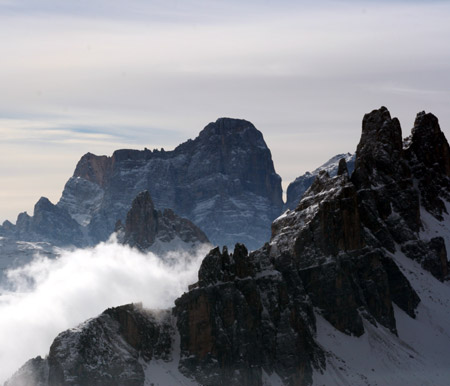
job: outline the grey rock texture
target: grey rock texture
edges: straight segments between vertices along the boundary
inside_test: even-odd
[[[18,240],[35,241],[43,241],[50,242],[56,245],[76,245],[81,246],[85,245],[83,232],[80,226],[69,214],[66,210],[53,204],[46,197],[41,197],[39,201],[35,204],[33,216],[29,216],[26,212],[19,214],[14,231],[14,235]]]
[[[189,249],[209,242],[205,234],[189,220],[179,217],[171,209],[166,209],[162,212],[155,209],[153,202],[148,191],[139,193],[133,201],[132,206],[127,215],[125,225],[123,225],[119,222],[116,226],[119,242],[135,247],[143,251],[151,250],[153,247],[165,245],[168,246],[172,244],[174,248],[179,247],[183,244],[184,249]]]
[[[395,333],[396,327],[392,304],[394,300],[391,294],[407,299],[397,304],[412,316],[419,301],[418,297],[396,265],[381,246],[370,246],[366,238],[366,232],[361,216],[357,190],[346,174],[332,178],[324,170],[317,178],[296,209],[277,219],[273,224],[272,255],[289,256],[292,265],[297,267],[304,286],[314,306],[320,308],[324,317],[338,330],[359,336],[364,333],[362,317],[381,324]],[[394,291],[393,284],[397,286]]]
[[[249,255],[244,245],[237,244],[232,255],[225,248],[222,252],[217,248],[211,251],[205,258],[199,271],[199,282],[193,285],[190,292],[178,299],[174,310],[181,339],[180,371],[193,376],[200,385],[262,385],[262,371],[271,374],[275,372],[286,385],[311,385],[313,367],[319,368],[324,366],[324,354],[314,340],[315,326],[315,318],[312,305],[303,286],[299,273],[291,264],[280,261],[274,264],[268,245]]]
[[[428,267],[439,279],[444,280],[448,273],[447,261],[444,240],[425,240],[419,235],[422,228],[421,213],[421,204],[425,210],[439,218],[439,214],[446,209],[442,199],[447,199],[450,191],[449,180],[446,170],[448,160],[448,143],[440,129],[436,118],[429,113],[429,119],[436,123],[432,126],[418,131],[418,119],[410,139],[403,143],[400,125],[396,118],[391,119],[388,109],[383,107],[365,116],[363,122],[363,133],[358,146],[355,171],[352,176],[352,181],[358,191],[362,223],[371,232],[366,236],[367,244],[384,248],[393,254],[399,245],[401,250],[410,257],[420,262],[424,268]],[[425,154],[430,153],[440,154],[438,162],[427,163]],[[429,185],[423,185],[430,174],[436,180],[428,180]],[[423,113],[418,114],[419,120]]]
[[[307,172],[301,176],[298,177],[288,185],[286,202],[283,210],[291,209],[295,209],[304,194],[312,184],[318,174],[322,171],[327,171],[328,174],[333,177],[338,174],[339,164],[340,160],[344,159],[348,168],[347,172],[351,175],[354,169],[355,160],[356,154],[345,153],[347,154],[338,154],[316,169],[312,172]]]
[[[73,385],[84,386],[143,386],[145,378],[144,369],[141,361],[161,360],[166,361],[170,360],[173,343],[173,335],[174,329],[171,313],[167,311],[153,312],[145,310],[139,305],[131,304],[107,310],[99,316],[87,321],[78,327],[61,333],[52,343],[48,357],[44,360],[39,357],[27,362],[10,380],[6,382],[5,386],[45,386]]]
[[[270,238],[270,223],[279,215],[283,206],[281,184],[281,179],[275,172],[270,152],[260,132],[248,121],[235,119],[221,118],[205,127],[196,139],[185,142],[172,151],[128,150],[117,150],[112,157],[98,156],[88,153],[79,161],[73,176],[67,183],[58,206],[68,211],[81,225],[85,226],[93,242],[104,240],[113,232],[117,220],[124,222],[132,201],[140,191],[148,190],[157,208],[164,209],[169,208],[179,215],[190,220],[204,231],[212,243],[232,246],[237,242],[243,242],[253,249],[259,247]]]

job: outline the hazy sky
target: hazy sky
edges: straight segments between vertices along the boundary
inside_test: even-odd
[[[400,119],[405,137],[409,132],[417,112],[427,110],[438,116],[443,130],[450,138],[450,1],[361,1],[351,0],[309,1],[229,0],[225,1],[117,0],[0,0],[0,45],[2,52],[0,63],[0,222],[7,218],[14,221],[21,210],[30,212],[40,196],[46,196],[56,203],[80,156],[87,152],[110,155],[117,148],[172,148],[188,138],[194,138],[206,124],[223,116],[242,118],[252,121],[263,134],[272,152],[275,166],[285,185],[307,170],[313,169],[337,153],[355,150],[360,135],[361,119],[365,113],[384,105]]]

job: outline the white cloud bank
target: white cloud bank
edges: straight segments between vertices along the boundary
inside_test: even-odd
[[[10,283],[16,286],[15,292],[8,292],[0,289],[0,325],[0,385],[29,359],[38,355],[45,356],[54,338],[61,332],[97,315],[109,307],[135,302],[142,302],[145,307],[157,309],[171,307],[175,299],[187,290],[187,286],[197,281],[197,274],[201,261],[208,251],[207,247],[200,249],[195,256],[182,253],[171,254],[171,263],[164,262],[152,253],[144,254],[113,242],[107,242],[90,249],[67,251],[55,260],[39,257],[29,264],[9,272]]]

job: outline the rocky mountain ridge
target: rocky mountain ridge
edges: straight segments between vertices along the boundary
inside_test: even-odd
[[[111,157],[97,156],[87,153],[79,162],[72,177],[67,183],[57,206],[68,211],[88,232],[96,242],[109,237],[118,219],[124,220],[133,198],[141,191],[148,190],[156,206],[161,209],[171,209],[180,216],[187,218],[203,230],[214,244],[233,245],[237,241],[245,242],[255,249],[269,239],[270,223],[281,212],[282,204],[281,178],[275,172],[270,152],[260,132],[249,121],[226,118],[221,118],[205,127],[196,139],[185,142],[172,151],[156,150],[117,150]]]
[[[179,217],[171,209],[165,209],[164,211],[156,210],[148,190],[138,194],[132,203],[132,207],[127,214],[126,221],[124,226],[119,219],[116,225],[117,238],[120,243],[135,247],[144,252],[149,251],[156,252],[162,255],[171,250],[184,250],[188,251],[193,250],[203,244],[209,244],[209,241],[204,233],[189,220]]]
[[[73,177],[69,179],[59,202],[55,206],[44,196],[35,204],[33,217],[24,212],[19,214],[15,225],[6,220],[0,228],[0,236],[19,242],[46,242],[59,247],[80,247],[91,246],[108,238],[114,230],[117,221],[125,222],[126,215],[135,196],[146,189],[156,195],[155,202],[160,210],[169,209],[182,216],[188,218],[211,236],[215,244],[232,246],[237,242],[244,242],[253,250],[269,240],[271,223],[281,212],[283,208],[294,207],[320,170],[327,169],[331,175],[336,175],[338,160],[343,157],[349,161],[348,165],[351,170],[354,158],[349,154],[337,155],[314,171],[298,178],[288,188],[288,203],[282,204],[280,178],[275,172],[269,151],[260,132],[248,121],[222,118],[207,126],[195,140],[189,140],[172,151],[156,150],[118,150],[110,157],[88,153],[81,158],[76,167]]]
[[[325,170],[320,173],[295,209],[286,212],[273,222],[271,241],[250,254],[244,245],[236,244],[233,254],[215,247],[203,260],[196,283],[176,301],[173,309],[165,312],[163,318],[151,317],[141,324],[142,311],[132,305],[110,310],[77,329],[61,333],[51,347],[49,357],[28,362],[11,380],[7,386],[17,386],[25,378],[20,374],[35,374],[35,385],[107,385],[120,368],[122,385],[149,385],[158,378],[158,368],[171,364],[172,374],[180,381],[172,384],[224,385],[275,385],[348,384],[352,385],[389,384],[389,379],[399,380],[398,384],[442,384],[442,376],[450,364],[450,338],[445,331],[445,321],[450,319],[450,292],[444,282],[448,277],[449,207],[449,146],[433,114],[418,113],[411,137],[403,142],[400,123],[383,107],[364,116],[361,139],[356,152],[355,170],[350,178],[345,160],[339,162],[337,176],[331,177]],[[342,350],[339,343],[351,340],[355,347],[365,347],[366,352],[378,352],[390,359],[376,362],[371,370],[361,374],[356,366],[359,361]],[[427,336],[440,351],[436,353],[420,341],[424,323],[432,330]],[[95,327],[114,314],[114,327]],[[427,323],[427,318],[433,311],[439,318]],[[158,349],[160,358],[146,352]],[[408,370],[397,375],[398,368]],[[91,368],[100,369],[90,375]],[[78,336],[89,337],[82,341]]]
[[[86,154],[79,161],[72,176],[66,184],[60,200],[55,206],[44,197],[36,204],[34,216],[29,216],[26,212],[19,215],[15,226],[8,222],[0,227],[0,235],[8,234],[25,241],[48,241],[60,246],[78,246],[94,245],[109,238],[114,231],[117,220],[124,221],[133,199],[142,191],[148,190],[156,206],[161,210],[170,209],[182,217],[187,218],[204,231],[213,244],[233,246],[237,242],[244,242],[255,250],[270,238],[270,223],[280,214],[283,207],[281,179],[275,171],[270,152],[261,133],[249,121],[227,118],[221,118],[206,126],[194,140],[189,140],[170,151],[146,149],[142,151],[125,149],[115,151],[111,157]]]
[[[286,194],[286,202],[284,208],[292,210],[296,207],[306,191],[307,191],[321,171],[326,171],[332,178],[338,174],[338,169],[340,160],[343,159],[346,161],[347,169],[350,176],[354,169],[355,160],[356,154],[345,153],[347,154],[339,154],[333,157],[323,164],[311,172],[307,172],[301,176],[298,177],[292,182],[288,186]]]

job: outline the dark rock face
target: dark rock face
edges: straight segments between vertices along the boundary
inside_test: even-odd
[[[199,271],[199,281],[191,290],[176,301],[175,313],[181,338],[181,349],[180,370],[193,376],[201,385],[262,385],[262,369],[269,373],[276,372],[287,385],[299,385],[310,384],[312,380],[312,366],[320,367],[324,359],[323,353],[314,341],[315,323],[314,312],[303,288],[298,272],[289,268],[277,270],[270,261],[268,245],[258,251],[252,252],[249,256],[245,246],[237,244],[232,255],[225,248],[222,252],[217,248],[211,251],[205,258]]]
[[[450,192],[449,179],[446,173],[446,165],[450,160],[446,161],[448,144],[435,119],[431,118],[416,120],[416,126],[420,126],[421,122],[434,122],[435,127],[414,129],[411,139],[407,141],[405,151],[401,139],[401,130],[397,119],[391,119],[388,110],[383,107],[365,116],[363,122],[363,134],[357,150],[356,167],[351,179],[358,190],[362,222],[372,233],[366,238],[369,245],[382,247],[394,253],[396,244],[400,246],[402,251],[409,257],[420,262],[424,268],[429,270],[442,281],[448,274],[446,258],[442,258],[445,245],[443,238],[439,241],[421,240],[419,233],[422,228],[420,209],[421,202],[426,210],[441,219],[440,214],[446,208],[441,198],[447,198]],[[436,168],[434,161],[427,161],[427,150],[432,152],[436,151],[442,165]],[[428,179],[430,175],[435,177],[438,188]],[[378,138],[378,143],[373,144],[373,138]],[[443,142],[436,143],[436,138]]]
[[[283,204],[282,200],[281,179],[275,172],[270,151],[265,143],[262,134],[248,121],[222,118],[207,126],[196,139],[185,142],[172,151],[155,151],[117,150],[112,157],[96,156],[87,153],[77,165],[74,175],[67,183],[58,207],[64,208],[81,224],[87,228],[94,241],[105,240],[111,234],[118,219],[124,221],[132,201],[140,191],[149,190],[157,208],[169,208],[179,215],[187,218],[204,230],[211,241],[216,244],[233,246],[237,242],[244,242],[252,249],[259,247],[270,238],[270,224],[281,211]]]
[[[405,157],[409,162],[413,174],[418,183],[420,193],[421,203],[427,211],[440,220],[442,220],[442,214],[448,212],[442,199],[450,200],[450,184],[449,180],[450,174],[450,150],[449,145],[444,135],[440,129],[438,120],[433,114],[422,112],[417,115],[411,135],[405,142]]]
[[[329,175],[333,177],[339,174],[341,174],[339,170],[340,160],[346,160],[347,172],[350,176],[354,170],[355,158],[355,154],[346,153],[348,154],[338,154],[316,169],[312,172],[307,172],[303,175],[297,178],[291,183],[289,185],[287,189],[287,198],[284,210],[290,209],[291,210],[295,209],[306,191],[307,191],[314,181],[317,175],[322,171],[326,171]]]
[[[421,238],[420,194],[415,177],[411,170],[409,159],[416,160],[424,174],[428,169],[425,162],[420,162],[418,156],[413,157],[404,151],[400,126],[397,119],[392,119],[385,107],[365,115],[363,122],[363,133],[356,154],[355,169],[350,180],[341,164],[342,173],[332,179],[325,171],[320,173],[295,210],[286,213],[273,223],[271,244],[274,256],[291,256],[299,270],[304,286],[314,305],[322,310],[323,316],[339,330],[359,335],[364,332],[360,314],[396,331],[396,327],[392,307],[392,301],[411,316],[420,300],[391,257],[397,246],[409,257],[417,261],[439,279],[443,280],[448,274],[448,263],[444,240],[440,237],[429,240]],[[445,165],[447,143],[444,137],[444,143],[435,151],[443,156],[438,156],[439,174],[443,187],[448,181]],[[430,190],[430,202],[437,202],[450,191]],[[416,141],[430,149],[426,139],[418,140],[416,131]],[[433,137],[442,138],[435,128]],[[427,164],[437,165],[434,159]],[[413,165],[418,171],[419,166]]]
[[[46,241],[51,242],[56,245],[73,245],[84,246],[84,237],[80,226],[69,214],[65,209],[52,204],[47,198],[43,197],[36,203],[34,210],[34,214],[31,218],[26,212],[19,214],[16,225],[14,229],[14,236],[20,240],[35,241]]]
[[[360,336],[364,331],[361,314],[381,324],[395,332],[396,328],[392,304],[393,298],[391,285],[401,283],[403,296],[411,300],[397,304],[412,316],[419,300],[406,279],[395,265],[391,266],[385,261],[389,259],[382,249],[368,246],[361,216],[357,190],[345,173],[332,179],[324,170],[317,178],[294,212],[289,212],[275,221],[272,227],[272,246],[274,255],[289,256],[299,273],[306,291],[311,299],[314,306],[320,308],[324,317],[338,330]]]
[[[149,250],[158,241],[165,244],[176,241],[180,241],[192,247],[209,242],[205,234],[191,222],[178,216],[171,209],[166,209],[162,212],[155,209],[153,202],[148,191],[143,191],[133,201],[132,206],[127,215],[125,226],[123,226],[119,223],[116,227],[118,234],[119,241],[144,251]]]
[[[158,314],[150,313],[138,305],[128,305],[109,309],[96,318],[89,320],[77,328],[63,332],[54,340],[47,358],[43,360],[39,357],[28,362],[7,382],[8,386],[29,385],[28,380],[32,380],[31,385],[46,385],[51,386],[68,385],[91,386],[143,386],[145,378],[143,367],[139,359],[146,361],[155,360],[170,361],[173,342],[173,324],[170,311],[162,311]]]
[[[356,154],[355,169],[352,179],[358,182],[358,186],[368,187],[380,182],[387,182],[391,179],[399,174],[405,173],[402,169],[403,164],[402,159],[402,137],[400,124],[397,118],[391,119],[389,112],[384,106],[365,115],[363,119],[362,128],[362,136],[357,148]],[[375,171],[381,172],[379,176],[375,175]]]

